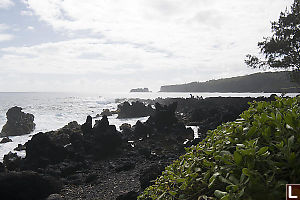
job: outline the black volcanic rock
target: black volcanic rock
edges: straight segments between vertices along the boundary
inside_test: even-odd
[[[9,109],[6,114],[7,118],[7,122],[3,127],[0,135],[1,137],[6,136],[14,136],[28,134],[34,130],[35,126],[34,119],[34,115],[27,113],[22,112],[22,108],[16,106]]]
[[[6,170],[5,166],[1,161],[0,163],[0,173],[7,171]]]
[[[0,142],[1,143],[5,143],[12,142],[12,140],[10,138],[6,137],[4,137]]]
[[[155,180],[160,174],[161,176],[162,171],[164,170],[164,166],[162,165],[157,164],[153,164],[149,166],[142,170],[139,179],[140,183],[143,190],[149,186],[151,185],[151,181]]]
[[[103,110],[100,115],[102,116],[106,115],[104,116],[112,116],[113,113],[108,109],[103,109]]]
[[[9,171],[10,170],[16,170],[20,168],[22,164],[21,156],[20,158],[17,154],[18,153],[14,153],[10,152],[8,154],[4,155],[3,159],[3,163]]]
[[[151,116],[149,115],[153,114],[154,110],[150,105],[147,106],[141,102],[138,101],[130,103],[126,101],[126,102],[123,103],[118,105],[118,111],[119,109],[118,118],[133,118]]]
[[[17,144],[19,145],[13,150],[18,151],[26,150],[26,146],[21,144]]]
[[[67,151],[64,147],[53,142],[50,138],[48,134],[40,132],[32,137],[32,139],[25,143],[26,149],[26,161],[31,163],[35,167],[45,166],[50,163],[57,163],[63,160],[68,156],[68,152]]]
[[[92,130],[92,135],[90,139],[88,139],[88,145],[85,146],[86,150],[91,151],[92,151],[95,156],[100,159],[115,154],[120,147],[121,147],[122,141],[121,134],[116,129],[115,125],[109,125],[109,122],[107,116],[103,116],[101,120],[97,120]]]
[[[82,123],[81,129],[84,135],[90,135],[92,131],[92,118],[91,116],[87,116],[86,121],[83,125]]]
[[[165,105],[163,106],[158,103],[155,104],[155,110],[154,115],[149,118],[150,121],[153,121],[158,129],[161,129],[165,127],[169,127],[178,122],[175,113],[177,106],[177,102],[174,102],[174,103],[167,105]]]
[[[16,172],[0,173],[0,185],[1,191],[0,198],[4,200],[32,200],[38,200],[47,198],[51,194],[59,192],[61,187],[61,183],[55,179],[51,177],[39,174],[35,172],[29,171],[24,171],[22,172]]]

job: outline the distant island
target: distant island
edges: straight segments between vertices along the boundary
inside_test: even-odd
[[[148,92],[152,92],[148,90],[150,89],[146,88],[137,88],[135,89],[131,89],[130,92]]]
[[[228,92],[239,93],[258,93],[262,92],[269,93],[296,93],[300,92],[300,84],[295,82],[291,82],[290,77],[291,73],[287,71],[282,72],[270,72],[258,73],[230,78],[221,79],[215,80],[211,80],[204,82],[194,82],[183,84],[173,85],[169,85],[161,86],[160,92],[219,92],[224,93]]]

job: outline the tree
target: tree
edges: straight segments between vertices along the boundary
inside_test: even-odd
[[[290,10],[286,9],[285,12],[281,12],[278,22],[272,22],[271,28],[273,33],[271,37],[265,37],[263,41],[258,43],[258,46],[260,50],[260,53],[264,55],[264,59],[263,60],[255,56],[249,55],[245,56],[248,58],[244,61],[249,67],[254,68],[260,68],[267,69],[265,68],[284,69],[289,69],[295,72],[293,75],[294,76],[300,72],[300,0],[294,0]]]

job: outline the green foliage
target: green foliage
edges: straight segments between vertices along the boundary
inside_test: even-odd
[[[249,109],[240,115],[241,119],[221,125],[215,130],[209,132],[207,138],[197,145],[186,149],[187,153],[182,156],[171,165],[167,166],[165,170],[152,186],[148,187],[138,199],[190,199],[192,200],[204,195],[223,200],[233,200],[237,199],[250,200],[258,200],[285,199],[285,183],[300,183],[300,177],[300,97],[294,98],[277,98],[277,100],[272,102],[256,102],[252,103]]]
[[[271,27],[273,35],[270,37],[264,38],[264,41],[257,43],[261,53],[265,56],[265,60],[261,60],[255,56],[247,55],[247,59],[245,61],[247,65],[253,68],[263,68],[267,67],[274,68],[288,68],[299,71],[300,69],[300,54],[299,56],[300,48],[300,0],[294,0],[293,4],[290,11],[288,10],[280,14],[280,19],[276,22],[272,22],[272,27]]]

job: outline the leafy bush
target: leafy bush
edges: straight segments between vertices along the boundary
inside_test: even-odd
[[[290,183],[300,183],[300,161],[299,157],[300,149],[300,97],[294,98],[277,98],[277,100],[272,102],[253,102],[248,110],[241,114],[238,120],[221,125],[215,130],[209,132],[207,138],[197,145],[186,149],[187,153],[182,156],[171,165],[167,167],[160,177],[137,198],[141,199],[207,199],[206,196],[210,196],[214,199],[228,200],[235,199],[252,200],[285,199],[285,184]]]

